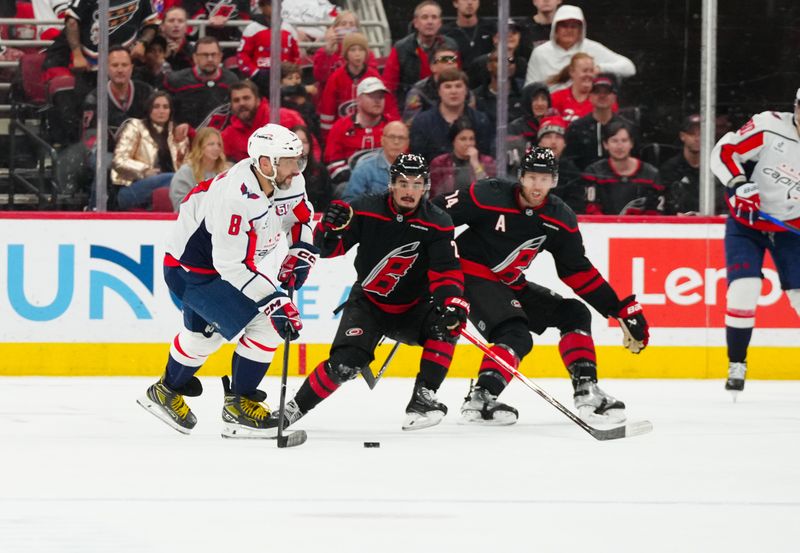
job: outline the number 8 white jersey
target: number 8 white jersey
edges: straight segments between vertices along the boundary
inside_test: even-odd
[[[714,147],[711,157],[711,169],[722,183],[726,184],[734,177],[745,174],[743,163],[754,160],[756,164],[750,179],[758,185],[762,211],[780,220],[789,222],[800,218],[800,138],[791,113],[767,111],[757,114],[735,133],[729,131]],[[753,226],[761,230],[778,231],[784,230],[771,224],[760,221]]]
[[[259,301],[277,290],[277,283],[257,269],[258,263],[276,248],[282,234],[287,233],[290,244],[298,242],[312,243],[311,221],[313,209],[305,194],[305,181],[302,175],[295,176],[288,190],[276,189],[269,199],[261,188],[248,158],[238,163],[229,170],[212,179],[200,183],[183,199],[175,229],[169,239],[165,264],[182,267],[188,271],[204,274],[217,274],[255,301]]]

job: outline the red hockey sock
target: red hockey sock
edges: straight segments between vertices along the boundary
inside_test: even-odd
[[[330,377],[327,372],[328,368],[328,360],[325,360],[317,366],[302,384],[294,399],[303,413],[307,412],[333,393],[340,385],[335,383]]]
[[[452,361],[455,345],[447,342],[437,340],[427,339],[423,345],[424,349],[421,359],[420,366],[420,377],[425,386],[433,390],[437,390],[444,379]]]

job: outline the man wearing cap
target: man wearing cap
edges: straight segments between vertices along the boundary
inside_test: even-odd
[[[594,79],[589,98],[593,108],[591,113],[574,121],[569,125],[566,136],[567,145],[564,155],[569,158],[582,170],[595,161],[608,156],[602,145],[603,130],[608,124],[623,119],[612,111],[617,102],[618,94],[617,79],[613,74],[601,73]]]
[[[381,143],[383,128],[391,119],[385,113],[387,89],[382,80],[376,77],[367,77],[358,84],[355,112],[350,116],[341,118],[335,122],[328,135],[323,158],[333,182],[337,184],[349,179],[352,168],[360,155],[368,151],[378,148]]]
[[[442,45],[434,50],[430,59],[430,66],[431,74],[415,83],[407,93],[401,119],[409,126],[417,114],[432,107],[439,101],[438,90],[438,79],[441,72],[447,69],[459,68],[459,54],[457,50],[448,46]]]
[[[496,127],[497,113],[498,67],[498,55],[496,50],[489,54],[487,61],[487,68],[490,75],[490,81],[472,89],[476,104],[476,109],[486,114],[492,127]],[[507,121],[512,121],[523,115],[521,87],[516,79],[511,78],[509,82],[506,104]],[[508,72],[513,75],[516,68],[513,58],[508,58]]]
[[[495,129],[490,125],[488,117],[483,113],[468,106],[466,102],[468,92],[466,75],[458,69],[447,69],[440,74],[438,93],[441,100],[436,106],[417,115],[411,127],[411,151],[431,160],[441,154],[449,152],[453,146],[449,136],[450,126],[464,115],[472,123],[476,138],[476,146],[480,153],[493,156],[494,152],[494,137]]]
[[[537,136],[537,145],[551,150],[558,161],[558,179],[557,186],[550,192],[558,196],[574,210],[583,206],[583,189],[579,184],[581,174],[575,163],[562,155],[566,146],[565,136],[568,124],[565,119],[560,116],[550,116],[542,119]]]
[[[615,74],[620,77],[629,77],[634,75],[636,71],[634,64],[630,59],[611,50],[600,43],[586,38],[586,23],[582,8],[570,5],[564,5],[559,8],[554,17],[550,40],[535,49],[530,57],[525,82],[546,81],[567,65],[574,54],[584,52],[592,56],[599,71]]]
[[[492,38],[496,30],[496,25],[485,19],[479,18],[477,14],[480,7],[480,0],[454,0],[453,5],[456,10],[456,20],[442,27],[442,34],[451,37],[457,42],[463,66],[468,67],[477,56],[488,53],[493,49]]]
[[[388,89],[395,95],[399,105],[403,104],[408,90],[414,83],[430,75],[429,60],[431,54],[439,46],[446,45],[458,51],[458,45],[452,38],[440,34],[441,25],[441,7],[435,0],[424,0],[415,7],[413,21],[414,31],[394,44],[387,59],[383,74],[383,79]]]
[[[513,20],[509,18],[508,23],[507,46],[507,56],[509,60],[509,65],[515,66],[509,73],[510,77],[517,82],[521,88],[524,82],[526,72],[528,63],[528,59],[521,54],[521,27]],[[468,76],[470,84],[473,88],[484,83],[488,83],[491,79],[488,69],[488,61],[489,53],[485,53],[475,58],[471,64],[463,66]],[[493,46],[493,50],[497,49],[499,42],[499,33],[496,31],[492,39]]]
[[[337,119],[351,115],[355,110],[358,84],[368,77],[380,78],[380,74],[375,68],[368,66],[368,44],[366,36],[358,32],[353,32],[344,37],[341,50],[344,63],[331,74],[326,83],[321,95],[318,109],[323,140]],[[386,108],[389,118],[399,118],[399,112],[394,98],[390,94],[386,98]]]
[[[670,213],[677,214],[695,214],[699,212],[699,178],[700,156],[700,124],[701,120],[699,114],[691,114],[684,118],[679,133],[679,137],[683,146],[679,153],[663,163],[659,169],[661,181],[666,187],[667,207]],[[724,211],[724,195],[717,195],[718,199],[722,200],[722,208]]]

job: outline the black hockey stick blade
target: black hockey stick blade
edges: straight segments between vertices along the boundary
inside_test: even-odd
[[[298,430],[285,435],[282,435],[277,438],[277,447],[280,448],[295,447],[304,444],[307,440],[307,433],[303,430]]]

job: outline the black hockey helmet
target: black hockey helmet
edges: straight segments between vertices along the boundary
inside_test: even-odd
[[[415,177],[419,176],[423,177],[426,187],[429,185],[429,170],[427,162],[422,156],[417,154],[401,153],[390,167],[390,186],[398,177],[402,175],[406,177]]]
[[[529,150],[526,154],[521,165],[521,175],[526,172],[545,173],[549,173],[556,179],[558,175],[558,162],[552,150],[548,148],[536,146]]]

